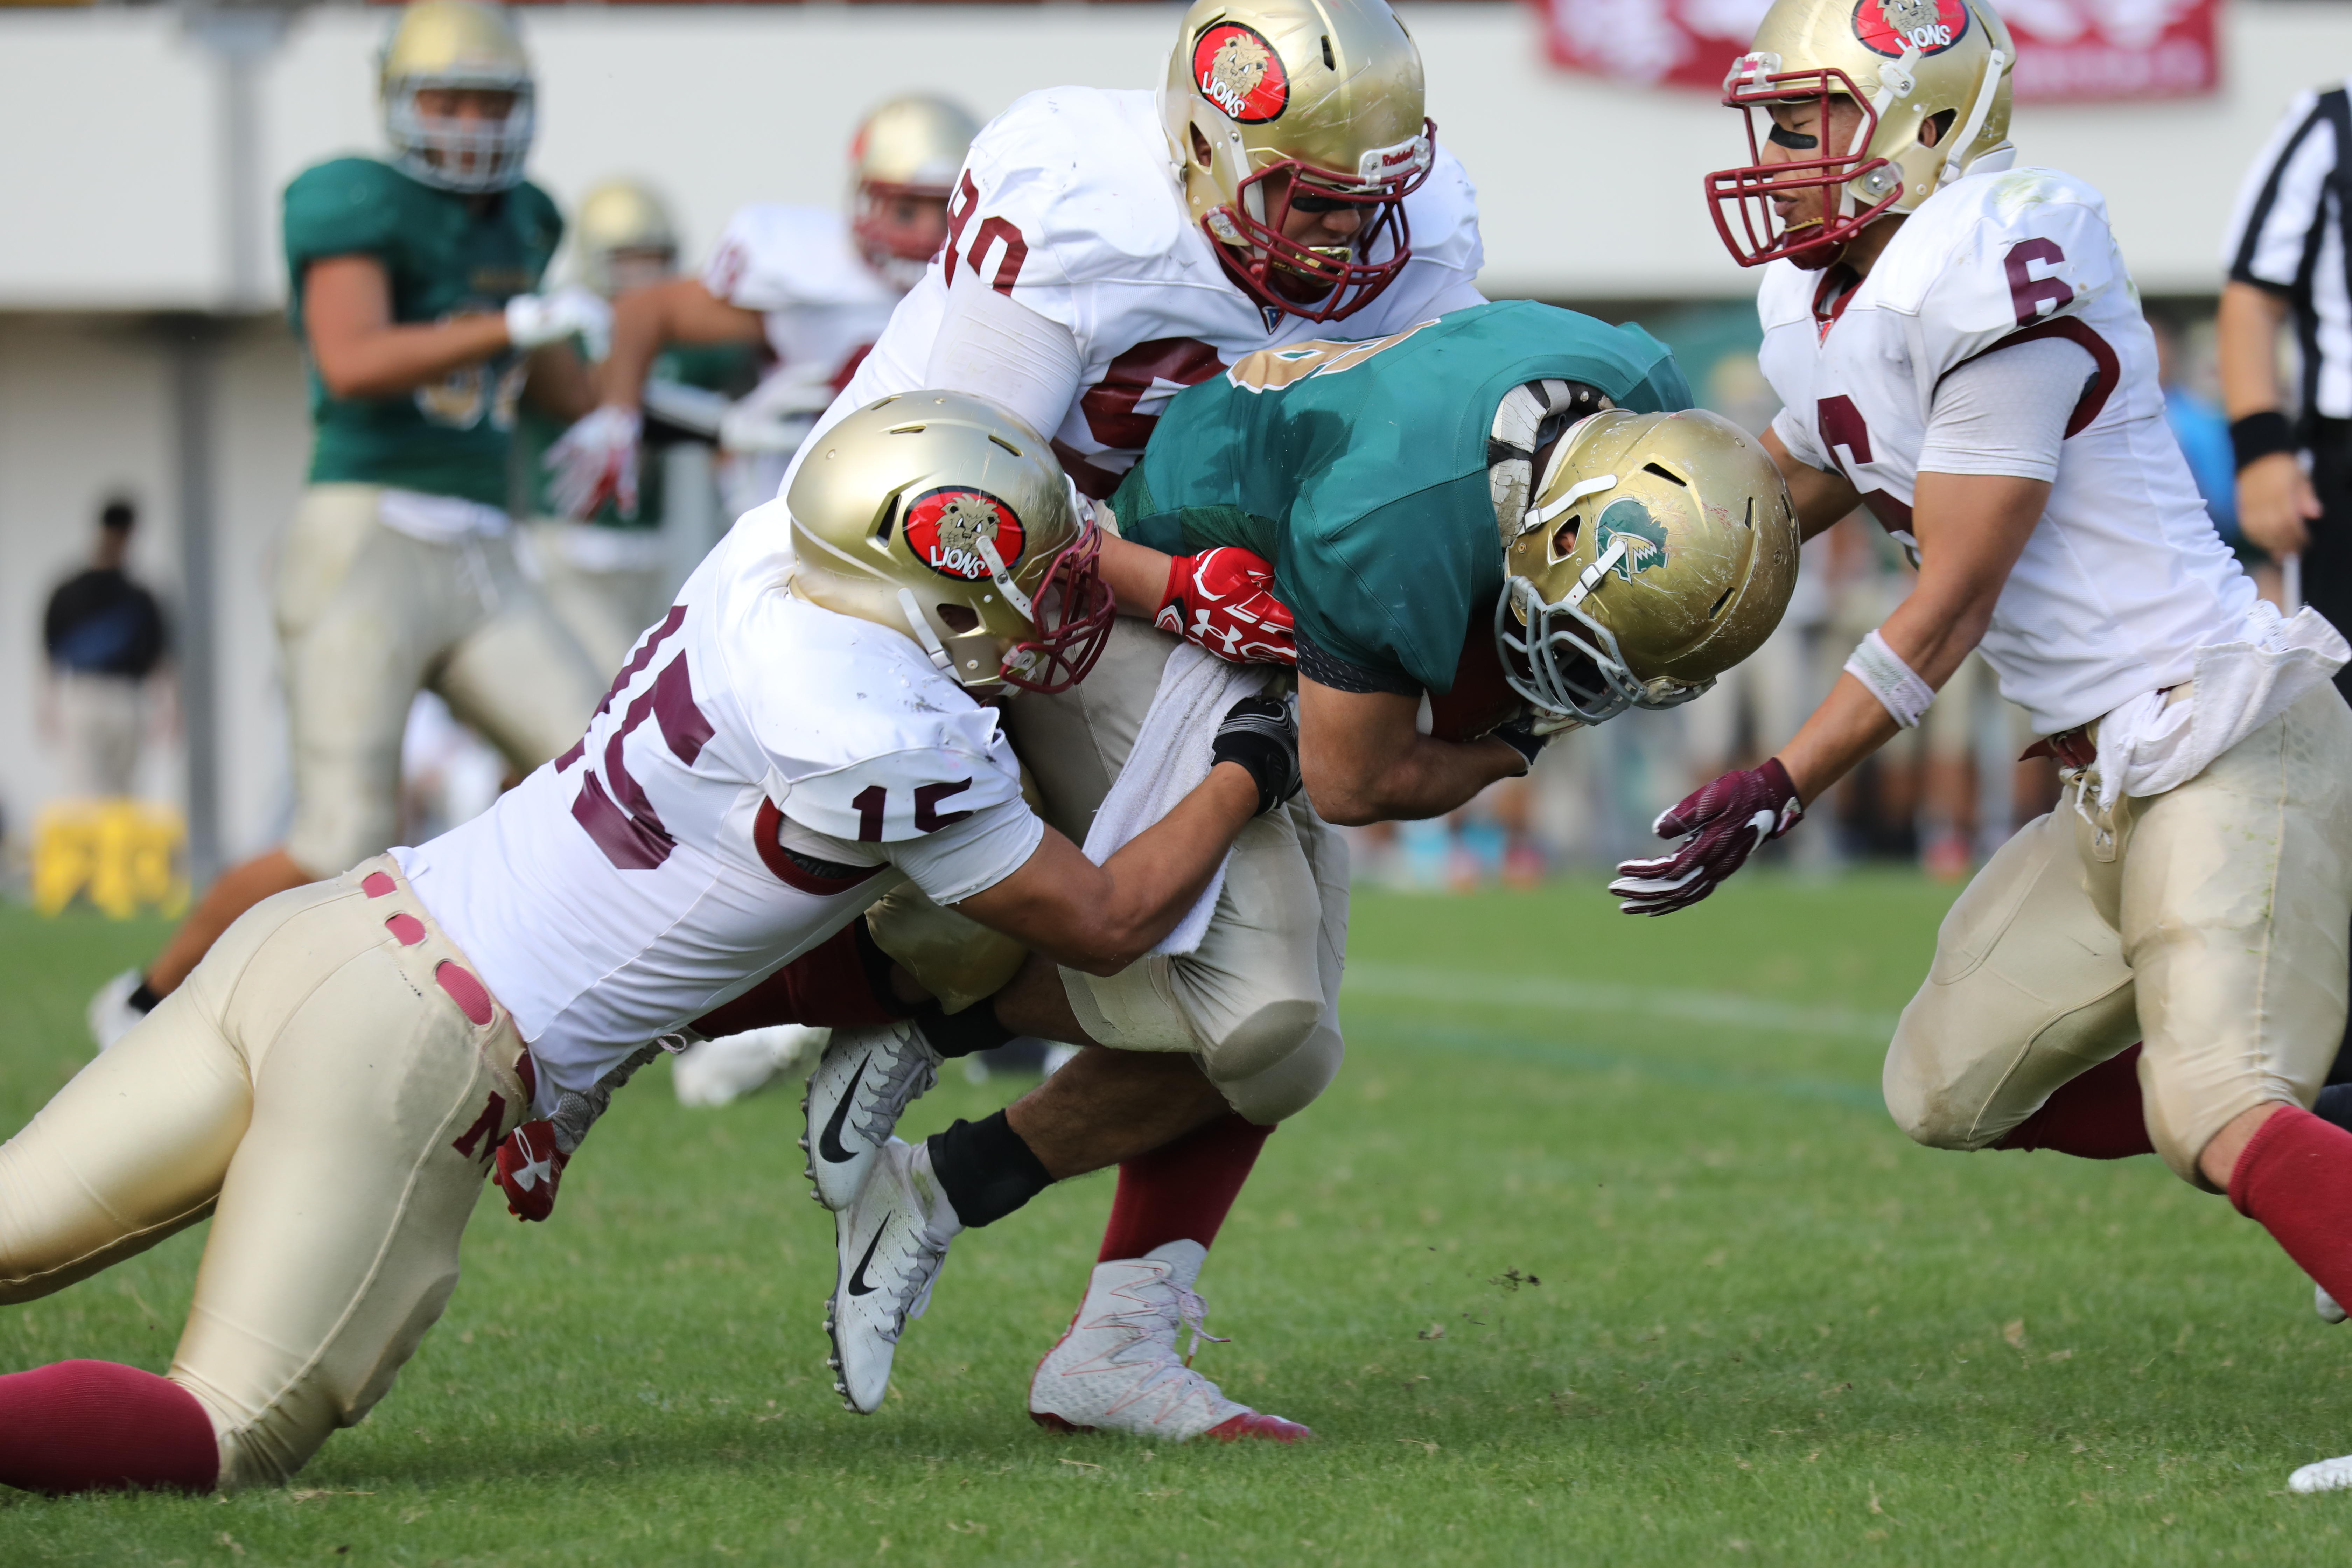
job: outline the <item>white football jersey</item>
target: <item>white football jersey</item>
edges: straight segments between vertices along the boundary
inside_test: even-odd
[[[829,387],[818,409],[841,387],[856,361],[879,337],[902,293],[868,266],[841,213],[813,207],[757,203],[734,213],[705,271],[703,284],[717,298],[762,315],[765,337],[778,362],[778,370]]]
[[[1769,266],[1759,290],[1762,370],[1785,406],[1773,426],[1799,460],[1849,478],[1878,521],[1907,546],[1918,461],[1938,381],[1956,366],[2021,334],[2065,337],[2084,348],[2097,367],[2075,405],[2047,507],[2005,584],[1981,647],[2008,699],[2026,709],[2039,732],[2056,732],[2104,715],[2130,698],[2190,679],[2198,647],[2236,640],[2256,593],[2213,528],[2165,415],[2154,343],[2096,190],[2056,170],[2024,168],[1969,174],[1928,199],[1904,223],[1865,278],[1827,321],[1816,309],[1836,271],[1810,273],[1783,259]]]
[[[584,1090],[631,1051],[730,999],[835,932],[903,879],[945,906],[986,889],[1027,861],[1045,828],[1022,798],[1019,768],[992,710],[976,703],[906,635],[817,607],[788,591],[790,561],[761,542],[784,529],[736,528],[690,577],[672,612],[642,637],[578,746],[539,770],[479,816],[420,847],[394,850],[416,892],[512,1014],[539,1067],[542,1106],[561,1089]]]
[[[1458,161],[1441,144],[1426,183],[1404,202],[1413,256],[1381,295],[1345,321],[1319,323],[1265,310],[1232,282],[1184,202],[1152,91],[1062,87],[1025,95],[974,140],[950,209],[950,237],[819,427],[879,396],[922,388],[955,269],[970,268],[1020,304],[1071,331],[1082,357],[1081,390],[1054,437],[1055,449],[1082,492],[1107,498],[1146,444],[1153,425],[1173,394],[1222,372],[1245,353],[1310,338],[1378,338],[1482,300],[1473,285],[1483,261],[1474,188]]]

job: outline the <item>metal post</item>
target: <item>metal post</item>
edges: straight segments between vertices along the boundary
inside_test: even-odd
[[[223,868],[216,625],[215,428],[212,412],[216,379],[216,323],[210,318],[191,315],[166,319],[163,327],[171,360],[173,454],[181,540],[183,605],[176,641],[187,770],[187,812],[191,879],[201,889]]]

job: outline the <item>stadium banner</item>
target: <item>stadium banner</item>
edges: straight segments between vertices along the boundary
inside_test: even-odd
[[[2218,90],[2217,0],[2001,0],[1997,6],[2016,38],[2019,57],[2012,79],[2019,100],[2060,103],[2201,96]],[[1744,52],[1770,0],[1531,0],[1544,15],[1550,55],[1559,66],[1622,80],[1717,90],[1732,62]]]

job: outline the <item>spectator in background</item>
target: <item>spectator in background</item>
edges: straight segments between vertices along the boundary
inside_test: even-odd
[[[44,618],[44,639],[48,668],[45,728],[60,742],[66,756],[67,794],[96,799],[129,795],[131,792],[149,725],[148,689],[166,653],[168,634],[155,596],[132,580],[124,569],[137,514],[130,500],[109,500],[100,511],[92,565],[62,584],[49,598]]]
[[[2243,538],[2278,561],[2300,553],[2302,597],[2339,629],[2352,628],[2352,296],[2344,262],[2352,223],[2337,191],[2346,142],[2352,140],[2352,101],[2340,85],[2298,97],[2247,174],[2223,255],[2228,270],[2217,321],[2217,355],[2236,469],[2236,514]],[[2278,375],[2279,331],[2292,318],[2299,350],[2301,385],[2291,408]],[[2352,666],[2336,676],[2339,689],[2352,697]]]
[[[2238,523],[2235,466],[2228,420],[2219,406],[2196,386],[2185,356],[2182,332],[2178,321],[2152,314],[2148,319],[2158,349],[2159,381],[2165,401],[2167,417],[2209,512],[2223,540],[2243,558],[2260,552],[2250,552]]]

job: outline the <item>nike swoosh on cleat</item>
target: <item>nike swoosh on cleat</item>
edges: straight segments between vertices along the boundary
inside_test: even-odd
[[[866,1061],[861,1061],[849,1086],[843,1095],[819,1139],[819,1154],[829,1163],[844,1163],[856,1157],[840,1143],[840,1134],[860,1083]]]
[[[878,1288],[866,1279],[866,1269],[881,1238],[882,1231],[878,1229],[853,1273],[847,1288],[847,1293],[852,1296],[860,1296],[869,1293]]]

